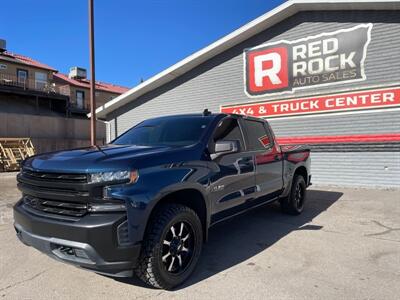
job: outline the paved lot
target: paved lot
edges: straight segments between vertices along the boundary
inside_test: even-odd
[[[328,187],[313,187],[309,192],[309,199],[305,213],[297,218],[284,215],[273,205],[253,211],[212,228],[209,242],[204,248],[200,264],[188,283],[176,291],[170,292],[147,288],[135,279],[116,280],[57,262],[31,248],[22,245],[15,236],[12,224],[12,206],[18,198],[14,177],[0,175],[0,299],[79,299],[84,297],[91,299],[142,299],[146,298],[207,299],[400,299],[400,190],[363,190]]]

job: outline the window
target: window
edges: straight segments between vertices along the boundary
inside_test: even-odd
[[[161,145],[172,146],[183,146],[192,145],[200,141],[212,118],[208,117],[177,117],[159,118],[145,121],[134,127],[116,139],[112,144],[123,145],[134,145],[157,146]]]
[[[242,134],[237,120],[233,118],[228,118],[223,120],[219,123],[218,127],[215,132],[213,137],[213,141],[214,143],[221,140],[223,141],[234,140],[239,141],[241,151],[242,150],[244,149],[244,143]]]
[[[76,93],[76,104],[77,108],[83,109],[84,107],[84,103],[85,95],[84,91],[81,91],[77,90]]]
[[[17,71],[17,80],[18,84],[25,87],[25,86],[27,83],[28,76],[28,72],[27,70],[19,69]]]
[[[270,147],[272,142],[269,134],[267,134],[266,127],[265,129],[264,123],[256,121],[248,120],[244,120],[245,125],[247,134],[248,136],[249,150],[262,150],[266,148]]]
[[[270,141],[270,145],[272,146],[274,142],[276,139],[276,138],[274,134],[270,125],[271,124],[265,123],[264,125],[266,129],[268,137],[269,137]]]
[[[39,90],[44,90],[46,88],[47,84],[47,74],[42,72],[35,72],[35,88]]]

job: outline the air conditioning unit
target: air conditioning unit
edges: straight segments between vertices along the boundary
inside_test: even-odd
[[[71,67],[70,70],[69,74],[69,78],[78,79],[84,79],[88,76],[87,75],[86,69],[78,67]]]
[[[2,39],[0,39],[0,53],[6,51],[6,40]]]

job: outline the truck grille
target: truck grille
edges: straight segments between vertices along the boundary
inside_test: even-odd
[[[23,176],[30,179],[45,181],[59,182],[80,183],[86,183],[87,181],[87,175],[85,174],[69,174],[51,173],[37,172],[24,169],[22,173]]]
[[[17,175],[18,187],[25,196],[30,196],[35,198],[59,201],[67,203],[72,202],[86,204],[90,201],[94,201],[99,198],[102,198],[102,186],[98,184],[89,184],[87,178],[87,174],[75,174],[40,172],[32,171],[34,170],[23,169],[21,173]]]
[[[110,203],[104,203],[103,190],[104,187],[102,183],[94,184],[88,182],[86,174],[45,173],[25,169],[17,176],[18,186],[23,195],[23,206],[31,213],[41,216],[74,221],[87,214],[96,212],[92,208],[101,205]]]
[[[81,217],[87,213],[87,204],[82,203],[66,202],[51,200],[44,199],[28,196],[24,196],[24,204],[29,208],[37,211],[54,214],[68,216],[77,217]]]

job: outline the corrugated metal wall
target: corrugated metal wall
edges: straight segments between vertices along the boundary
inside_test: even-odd
[[[367,187],[371,188],[378,187],[389,187],[400,186],[400,156],[399,152],[340,152],[318,153],[312,153],[312,169],[313,183],[331,185],[356,186]]]
[[[321,93],[338,92],[378,86],[400,85],[400,15],[397,11],[331,12],[302,12],[286,20],[219,55],[166,85],[143,96],[131,103],[109,114],[111,138],[122,133],[133,125],[145,119],[161,115],[195,112],[200,112],[205,108],[218,112],[220,105],[255,101],[245,96],[243,80],[243,49],[259,45],[266,42],[278,41],[282,39],[293,40],[345,28],[350,28],[361,23],[373,23],[372,33],[365,64],[367,80],[361,82],[314,88],[296,92],[295,96],[309,96]],[[357,134],[400,133],[400,111],[381,111],[346,114],[322,115],[307,117],[298,117],[270,120],[277,136],[291,136]],[[315,183],[326,183],[360,185],[378,183],[383,186],[392,186],[394,182],[393,178],[400,178],[399,161],[394,159],[385,161],[374,159],[380,156],[371,152],[343,153],[331,153],[314,153],[313,158],[313,175]],[[371,175],[357,181],[361,169]],[[283,96],[268,96],[268,100],[283,99]],[[388,157],[395,158],[398,153],[387,151]],[[324,169],[324,163],[328,157],[331,163]],[[364,167],[356,168],[361,161]],[[365,163],[371,160],[377,163]],[[351,182],[350,177],[355,178]],[[336,166],[333,170],[331,166]]]

